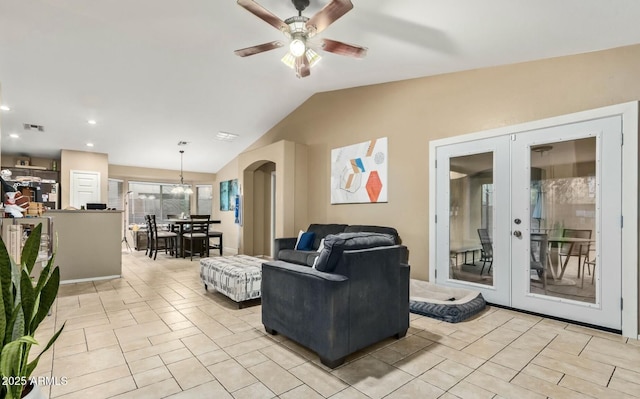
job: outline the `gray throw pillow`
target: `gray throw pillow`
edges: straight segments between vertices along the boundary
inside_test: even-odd
[[[329,235],[325,237],[324,246],[318,257],[314,263],[314,268],[317,270],[330,273],[334,271],[340,258],[345,250],[356,250],[365,249],[383,246],[391,246],[395,245],[395,240],[393,236],[386,234],[361,232],[355,233],[344,233],[333,235]]]

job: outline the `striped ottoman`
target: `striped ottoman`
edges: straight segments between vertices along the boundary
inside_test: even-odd
[[[235,255],[237,256],[214,257],[204,258],[200,260],[200,277],[206,289],[210,286],[239,304],[239,308],[243,307],[243,302],[261,297],[261,271],[262,263],[266,260],[245,255]]]

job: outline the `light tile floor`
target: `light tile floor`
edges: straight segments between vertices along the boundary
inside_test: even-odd
[[[45,340],[66,320],[66,327],[53,349],[43,356],[35,375],[56,378],[43,388],[51,398],[137,398],[326,398],[344,399],[369,398],[640,398],[640,343],[617,335],[503,309],[489,308],[479,316],[467,322],[450,324],[411,314],[410,332],[401,340],[389,339],[351,356],[346,364],[334,370],[322,366],[315,354],[281,336],[267,336],[261,323],[260,306],[238,310],[230,300],[218,293],[206,292],[199,282],[199,261],[179,260],[160,254],[155,262],[140,252],[123,255],[123,279],[62,286],[54,313],[43,324],[37,339]]]

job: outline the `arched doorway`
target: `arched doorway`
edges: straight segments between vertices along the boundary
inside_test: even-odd
[[[244,174],[245,192],[245,210],[244,208],[245,226],[248,222],[252,226],[250,236],[252,246],[251,253],[256,256],[262,255],[271,257],[271,254],[275,223],[275,179],[276,163],[269,161],[262,160],[254,163],[245,169]],[[247,244],[246,249],[250,249]],[[250,199],[246,197],[250,195]]]

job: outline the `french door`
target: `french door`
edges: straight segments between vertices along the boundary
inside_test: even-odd
[[[622,183],[621,116],[603,118],[440,146],[436,147],[436,283],[480,291],[488,302],[615,329],[621,329],[621,230]]]

